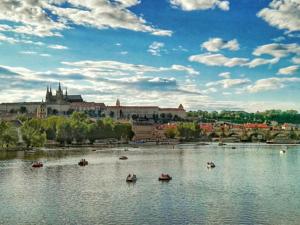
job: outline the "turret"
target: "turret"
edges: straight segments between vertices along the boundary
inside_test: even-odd
[[[178,108],[178,109],[183,110],[184,110],[184,108],[182,104],[180,104]]]

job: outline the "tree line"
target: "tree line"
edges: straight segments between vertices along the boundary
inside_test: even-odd
[[[127,123],[118,123],[109,118],[105,118],[97,121],[92,121],[85,113],[75,112],[70,117],[56,116],[51,116],[44,119],[20,117],[19,119],[22,121],[22,127],[17,128],[8,122],[0,121],[0,144],[4,147],[16,146],[20,140],[18,132],[19,131],[23,141],[27,147],[41,147],[49,140],[55,141],[63,145],[75,143],[80,144],[88,142],[88,143],[93,144],[96,140],[112,138],[120,140],[130,140],[133,136],[131,124]]]
[[[281,124],[285,123],[289,123],[300,124],[300,114],[295,110],[285,110],[287,111],[280,110],[276,110],[267,110],[262,112],[258,112],[252,113],[241,111],[230,111],[224,110],[219,112],[215,111],[210,112],[201,110],[195,111],[191,111],[187,113],[188,117],[198,121],[205,122],[223,121],[242,124],[243,123],[270,123],[271,121],[275,121]]]

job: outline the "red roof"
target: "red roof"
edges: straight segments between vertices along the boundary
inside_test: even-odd
[[[267,129],[270,127],[266,124],[262,123],[246,123],[248,124],[244,124],[244,128],[251,129]]]
[[[213,130],[213,124],[209,123],[204,123],[199,125],[200,129],[206,132],[212,132]]]

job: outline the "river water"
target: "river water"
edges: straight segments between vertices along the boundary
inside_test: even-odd
[[[206,146],[191,144],[174,146],[160,146],[131,148],[126,153],[123,148],[92,151],[88,150],[77,150],[49,151],[32,153],[16,152],[0,152],[0,224],[138,224],[267,224],[278,225],[300,224],[300,146],[289,146],[286,154],[279,154],[281,146],[261,145],[235,145],[237,149],[232,149],[231,145],[219,146],[213,144]],[[134,172],[138,178],[136,184],[129,184],[125,182],[126,175]],[[162,172],[170,174],[173,178],[170,182],[159,182],[158,177]],[[37,159],[44,161],[44,167],[39,169],[31,169],[31,162]],[[89,160],[89,165],[85,167],[80,167],[76,164],[82,158]],[[213,169],[206,169],[206,161],[213,161],[217,166]],[[128,160],[122,161],[117,158],[121,155],[128,155]]]

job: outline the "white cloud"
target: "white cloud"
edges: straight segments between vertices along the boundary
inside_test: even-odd
[[[49,45],[48,48],[60,50],[65,50],[69,48],[67,46],[59,45]]]
[[[296,72],[298,71],[299,67],[300,66],[294,65],[292,66],[290,66],[279,69],[277,74],[282,75],[292,75]]]
[[[29,55],[36,55],[37,53],[38,52],[30,51],[23,51],[19,52],[20,54]]]
[[[149,47],[147,51],[152,55],[155,56],[161,56],[161,52],[165,45],[163,44],[165,43],[159,42],[154,41],[150,46],[149,44]]]
[[[275,42],[281,42],[285,40],[285,37],[284,36],[281,36],[271,39]]]
[[[299,45],[295,43],[289,44],[271,43],[272,44],[268,44],[260,46],[259,46],[253,51],[253,55],[257,56],[266,55],[270,55],[274,57],[275,58],[282,58],[287,56],[290,54],[296,54],[300,55],[300,47]]]
[[[248,68],[254,68],[261,65],[270,64],[270,65],[275,64],[279,62],[280,58],[266,59],[260,58],[256,58],[252,60],[248,63],[246,65],[250,67]]]
[[[231,77],[231,73],[229,72],[223,72],[219,74],[218,75],[218,76],[226,79],[230,79]]]
[[[217,54],[205,53],[206,54],[193,55],[189,57],[189,60],[195,62],[201,63],[210,66],[223,66],[227,67],[242,66],[246,64],[249,60],[250,59],[244,58],[229,58],[221,54]]]
[[[190,66],[186,67],[188,66],[176,65],[172,65],[171,68],[172,70],[179,71],[184,71],[186,72],[190,75],[199,75],[200,73],[191,67]]]
[[[176,65],[172,65],[169,67],[156,67],[138,64],[132,64],[124,63],[116,61],[88,61],[69,62],[62,62],[62,64],[78,68],[70,68],[72,69],[65,68],[60,72],[65,72],[66,74],[73,73],[78,73],[87,74],[94,77],[96,76],[108,74],[121,76],[128,75],[141,75],[147,73],[159,73],[167,71],[172,71],[176,72],[181,71],[185,72],[189,75],[197,75],[200,73],[190,66]]]
[[[47,57],[51,57],[51,55],[46,53],[42,53],[41,55],[40,53],[40,56]]]
[[[70,29],[74,24],[82,26],[93,27],[99,29],[105,29],[110,28],[117,29],[121,28],[130,30],[150,33],[154,35],[165,36],[171,36],[173,31],[158,29],[151,25],[141,17],[133,13],[128,8],[139,4],[141,1],[133,0],[119,0],[115,1],[99,0],[88,1],[76,0],[24,0],[20,1],[14,0],[12,1],[0,1],[0,20],[9,21],[13,23],[10,25],[5,25],[1,24],[0,30],[21,33],[29,35],[34,35],[42,37],[49,36],[61,36],[61,31],[65,29]]]
[[[217,52],[221,50],[222,49],[228,49],[232,51],[236,51],[239,50],[239,44],[237,40],[235,39],[228,41],[226,41],[220,38],[210,38],[210,39],[202,44],[201,47],[207,50],[208,51],[213,52]]]
[[[300,64],[300,57],[293,57],[292,60],[292,62],[296,64]]]
[[[6,42],[10,44],[17,44],[19,43],[24,44],[28,44],[41,46],[45,44],[42,42],[36,42],[29,40],[22,39],[11,37],[8,36],[1,33],[0,34],[0,42]]]
[[[253,85],[249,85],[246,89],[247,91],[251,93],[255,93],[264,91],[275,90],[283,88],[289,83],[300,82],[300,78],[282,78],[270,77],[272,78],[261,79],[256,81]]]
[[[250,83],[252,82],[248,79],[224,79],[222,80],[216,81],[207,83],[206,86],[208,87],[217,86],[221,86],[226,89],[228,88],[232,88],[233,87],[245,85]]]
[[[217,7],[225,11],[229,10],[229,1],[221,0],[170,0],[170,2],[173,6],[181,8],[183,10],[187,11],[198,10],[202,10],[213,9]]]
[[[257,15],[263,19],[271,25],[280,29],[284,29],[289,31],[290,32],[296,31],[300,31],[300,1],[298,0],[273,0],[269,5],[269,7],[262,9]]]

